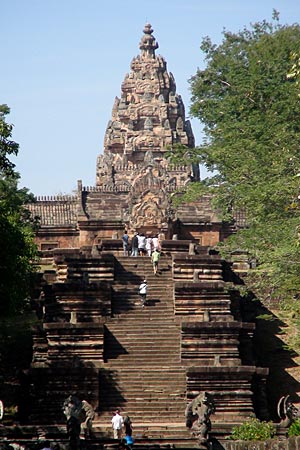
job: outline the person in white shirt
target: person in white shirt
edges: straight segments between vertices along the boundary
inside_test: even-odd
[[[144,307],[146,303],[147,289],[148,287],[146,279],[140,284],[139,289],[139,294],[142,305],[142,307]]]
[[[140,256],[144,256],[145,254],[146,238],[144,234],[142,233],[138,235],[138,248],[139,254]]]
[[[153,251],[156,250],[160,251],[158,250],[160,250],[159,246],[159,242],[158,235],[155,235],[152,239]]]
[[[120,414],[120,410],[118,409],[116,409],[116,410],[113,417],[111,422],[112,422],[113,431],[114,435],[114,439],[121,439],[123,423],[124,423],[123,418]]]
[[[146,243],[145,248],[147,253],[149,257],[151,257],[152,249],[152,240],[151,236],[148,236],[146,239]]]

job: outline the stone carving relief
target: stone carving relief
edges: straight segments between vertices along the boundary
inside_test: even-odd
[[[151,226],[159,228],[166,226],[165,220],[164,213],[160,208],[158,203],[158,199],[153,196],[153,197],[145,201],[144,199],[134,206],[131,214],[130,223],[130,228],[138,229],[144,226]]]
[[[97,184],[101,184],[107,182],[111,182],[113,178],[113,157],[111,153],[112,152],[107,152],[103,155],[99,155],[97,159]]]
[[[92,406],[85,400],[81,400],[73,395],[71,395],[64,400],[62,409],[65,416],[67,420],[67,432],[71,448],[78,449],[80,448],[80,435],[85,438],[90,438],[92,434],[92,422],[95,417],[95,412]]]
[[[168,184],[168,175],[165,170],[153,161],[153,155],[151,151],[147,151],[146,158],[148,163],[135,178],[132,184],[132,190],[129,195],[128,202],[128,210],[123,214],[123,218],[127,220],[128,229],[133,230],[143,227],[153,227],[161,229],[166,228],[171,217],[170,199],[166,188]]]

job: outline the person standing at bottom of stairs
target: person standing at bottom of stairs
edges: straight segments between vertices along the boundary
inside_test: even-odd
[[[113,429],[114,439],[121,439],[122,434],[122,430],[123,424],[124,423],[123,418],[120,414],[120,410],[118,409],[116,409],[113,416],[112,421],[111,420]]]
[[[133,427],[132,426],[132,422],[129,416],[126,416],[124,419],[125,435],[128,436],[132,436]]]
[[[144,307],[146,303],[147,291],[148,288],[147,281],[145,278],[144,281],[140,284],[139,289],[139,294],[142,305],[142,307]]]
[[[126,450],[132,450],[133,444],[134,444],[134,440],[132,436],[133,429],[132,424],[132,422],[129,416],[126,416],[124,419],[125,435],[124,444],[125,444],[124,446]]]

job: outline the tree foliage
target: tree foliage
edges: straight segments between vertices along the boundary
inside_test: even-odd
[[[19,174],[15,170],[15,165],[9,159],[9,155],[17,155],[18,151],[18,144],[12,140],[12,126],[6,122],[6,116],[9,112],[9,108],[5,105],[0,105],[0,243],[0,314],[9,314],[19,312],[23,308],[29,293],[30,287],[30,282],[34,267],[33,263],[36,257],[36,247],[33,240],[33,222],[28,209],[26,209],[26,204],[33,201],[33,196],[29,194],[27,188],[18,189]]]
[[[289,437],[294,436],[300,436],[300,419],[296,419],[290,426],[288,431],[288,435]]]
[[[203,39],[201,48],[206,58],[206,69],[197,71],[190,81],[192,97],[191,113],[203,123],[205,136],[202,145],[193,151],[193,156],[213,172],[213,176],[202,181],[200,189],[213,193],[216,206],[222,211],[224,219],[230,220],[235,209],[244,208],[247,213],[248,228],[240,232],[226,243],[232,248],[239,247],[245,249],[258,259],[259,265],[252,279],[252,285],[260,295],[278,298],[284,302],[300,292],[300,188],[300,111],[299,88],[296,75],[297,61],[293,55],[299,55],[300,43],[300,25],[280,25],[277,11],[275,11],[271,22],[262,21],[235,33],[224,30],[221,45],[214,45],[208,37]]]

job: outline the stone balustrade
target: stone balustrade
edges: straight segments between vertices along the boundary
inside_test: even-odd
[[[203,320],[208,321],[232,320],[233,318],[230,307],[231,305],[231,301],[230,294],[224,290],[224,283],[219,281],[217,282],[200,282],[196,283],[186,282],[174,282],[174,296],[175,314],[178,315],[189,316],[190,320],[195,320],[195,317],[199,317]],[[210,319],[206,319],[208,315]]]
[[[254,376],[266,376],[269,369],[258,369],[254,366],[237,366],[233,367],[223,366],[195,366],[193,367],[187,367],[187,397],[192,399],[201,392],[206,391],[210,393],[214,399],[216,410],[215,414],[211,416],[212,423],[219,423],[242,422],[247,418],[254,414],[253,403],[252,398],[253,394],[252,389],[252,381]]]
[[[181,353],[182,362],[189,363],[196,359],[198,364],[209,366],[237,366],[241,364],[240,352],[239,349],[241,332],[253,334],[254,324],[232,321],[230,322],[182,322]]]
[[[222,262],[219,255],[174,255],[173,260],[173,273],[174,281],[189,281],[193,282],[206,281],[223,281],[223,273]]]

